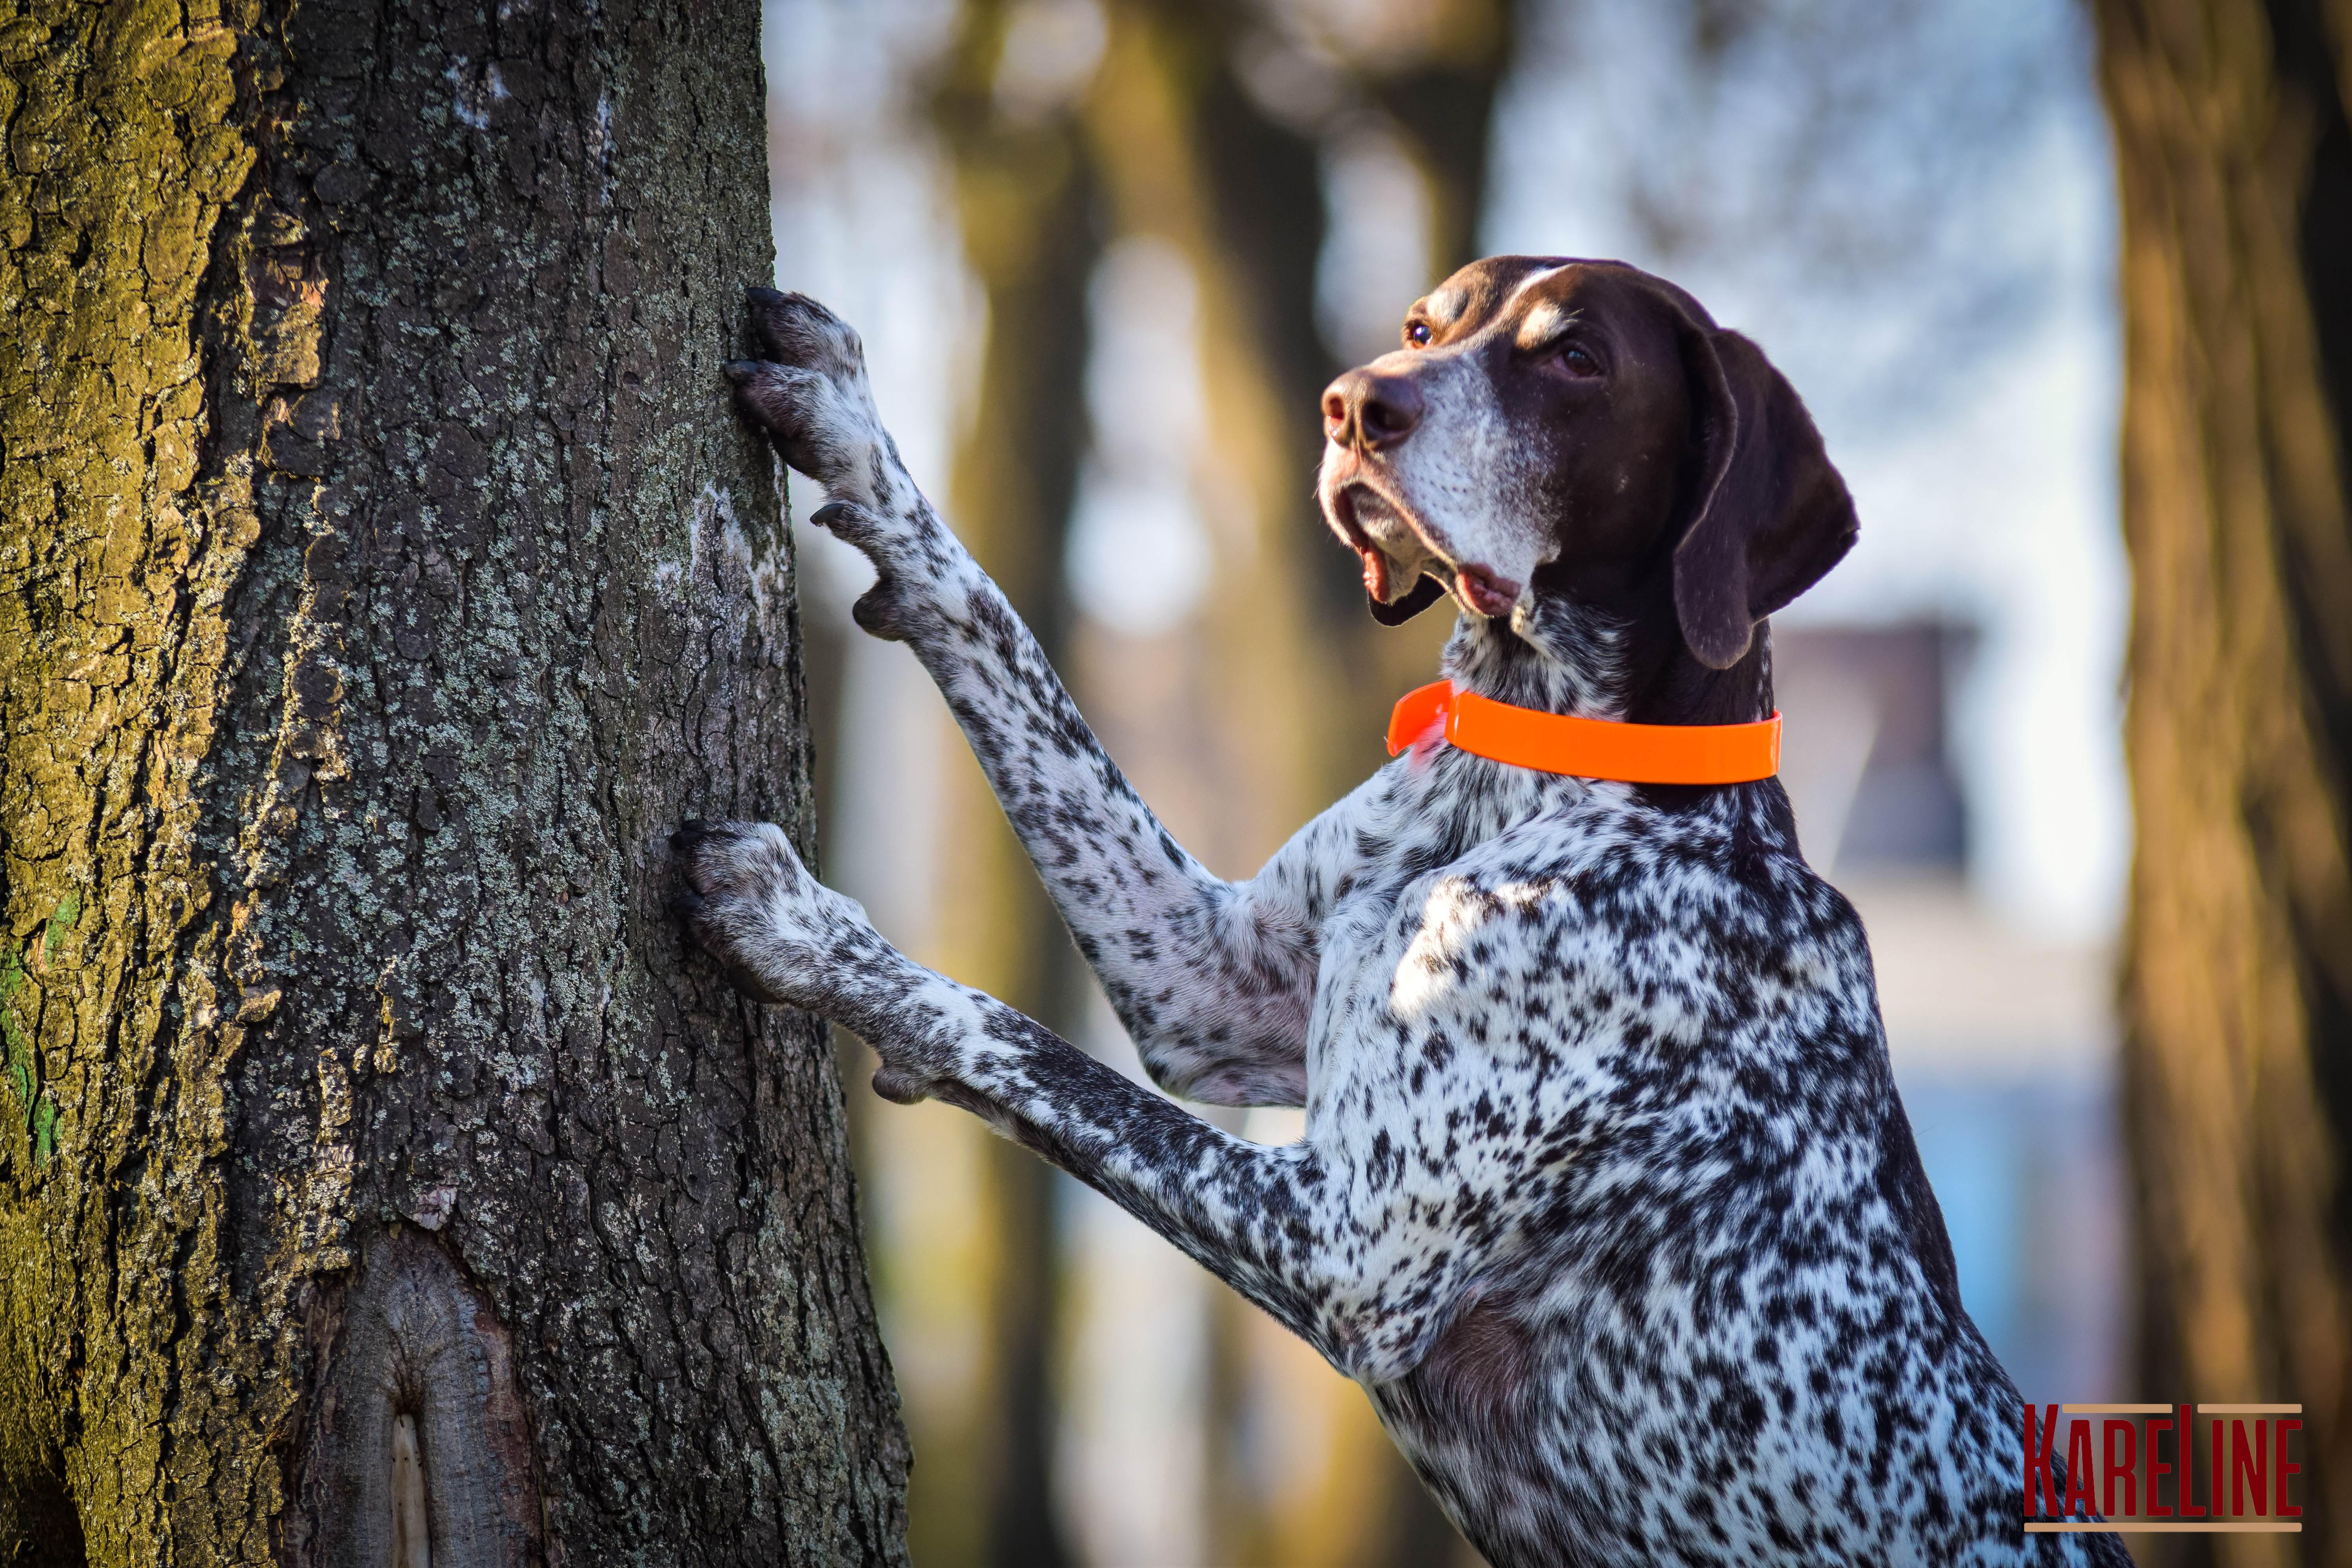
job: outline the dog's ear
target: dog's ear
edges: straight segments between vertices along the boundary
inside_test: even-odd
[[[1794,389],[1748,339],[1685,316],[1682,335],[1698,458],[1690,523],[1674,550],[1673,584],[1677,617],[1686,643],[1698,660],[1714,668],[1728,668],[1748,652],[1755,624],[1790,601],[1826,574],[1851,549],[1859,531],[1853,505],[1812,421]]]
[[[1372,617],[1384,627],[1402,625],[1442,598],[1446,591],[1444,584],[1436,578],[1424,574],[1406,595],[1392,604],[1384,604],[1367,594],[1367,604]]]

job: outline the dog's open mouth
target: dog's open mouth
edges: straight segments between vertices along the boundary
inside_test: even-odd
[[[1336,530],[1360,558],[1365,590],[1375,605],[1391,605],[1409,595],[1424,574],[1448,585],[1463,606],[1489,618],[1508,615],[1519,594],[1519,584],[1506,581],[1483,564],[1456,563],[1422,523],[1379,489],[1359,479],[1332,489],[1326,509]]]
[[[1333,498],[1330,513],[1342,536],[1361,560],[1364,588],[1373,600],[1383,605],[1395,602],[1417,583],[1422,563],[1416,557],[1429,552],[1408,521],[1378,492],[1360,483],[1343,486]],[[1423,549],[1391,552],[1408,540]]]

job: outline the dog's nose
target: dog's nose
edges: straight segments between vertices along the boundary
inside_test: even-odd
[[[1423,397],[1412,380],[1356,368],[1341,375],[1326,389],[1322,403],[1327,436],[1333,441],[1371,451],[1396,444],[1415,428],[1424,416]]]

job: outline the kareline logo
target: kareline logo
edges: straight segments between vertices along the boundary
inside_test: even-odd
[[[2300,1533],[2303,1509],[2290,1500],[2289,1479],[2305,1468],[2290,1457],[2291,1439],[2302,1429],[2300,1404],[2076,1404],[2024,1405],[2023,1527],[2026,1532]],[[2060,1416],[2069,1417],[2061,1441]]]

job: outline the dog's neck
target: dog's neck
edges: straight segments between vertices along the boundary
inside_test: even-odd
[[[1742,723],[1769,717],[1773,710],[1769,626],[1759,622],[1747,654],[1730,668],[1717,670],[1699,662],[1685,647],[1669,602],[1630,616],[1550,593],[1538,595],[1507,619],[1462,615],[1442,660],[1443,673],[1465,689],[1517,706],[1581,717],[1651,724],[1687,725]]]

